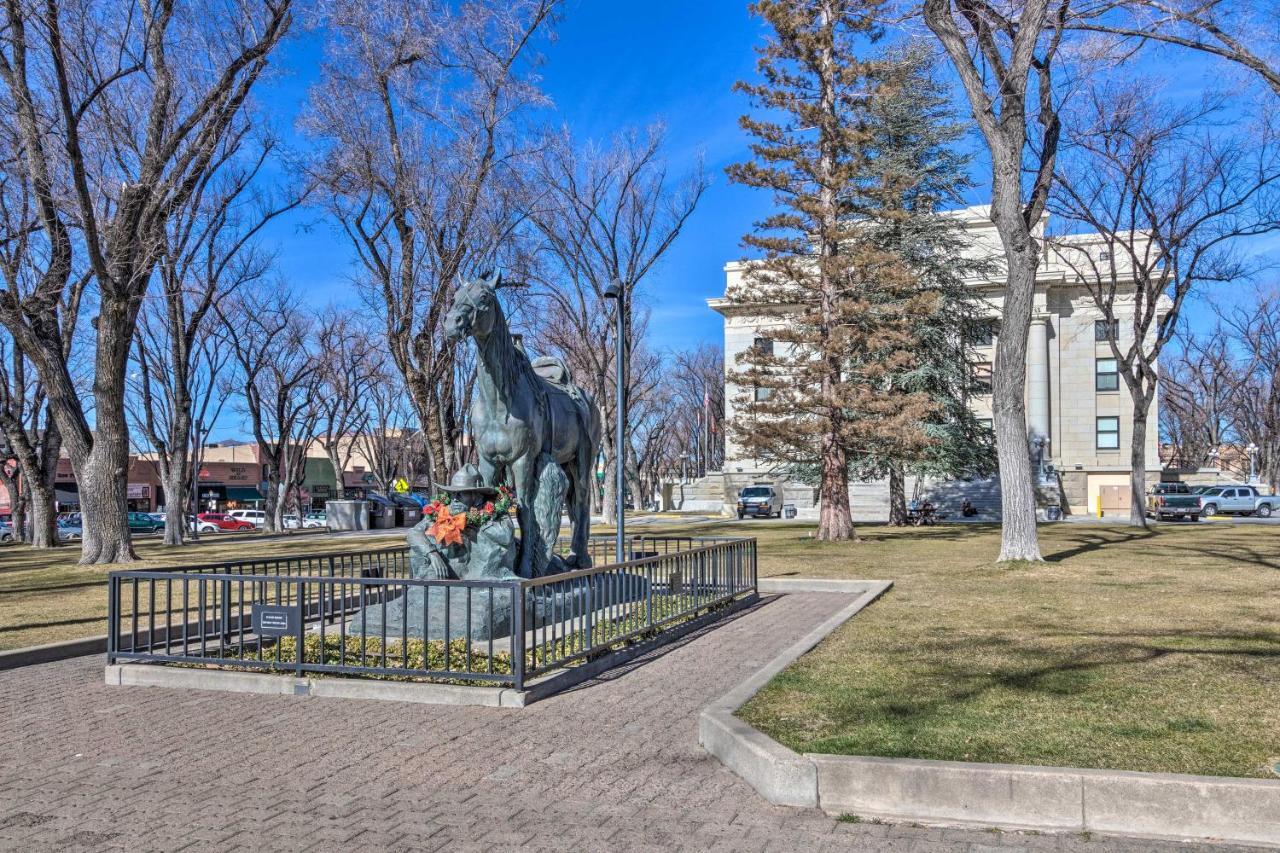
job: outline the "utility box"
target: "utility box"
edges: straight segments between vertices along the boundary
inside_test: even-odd
[[[784,504],[783,509],[783,517],[786,519],[795,519],[797,515],[797,509],[795,504]]]
[[[360,500],[331,500],[326,503],[326,522],[329,529],[337,531],[352,530],[365,530],[370,529],[370,516],[367,502]]]

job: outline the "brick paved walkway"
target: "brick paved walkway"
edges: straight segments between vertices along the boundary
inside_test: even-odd
[[[838,822],[816,811],[772,807],[697,746],[696,713],[843,604],[839,596],[792,595],[778,598],[598,681],[524,709],[471,708],[103,686],[101,658],[86,658],[0,673],[0,848],[30,850],[124,849],[129,850],[314,850],[523,849],[985,851],[1019,849],[1086,851],[1191,850],[1192,846],[1139,841]]]

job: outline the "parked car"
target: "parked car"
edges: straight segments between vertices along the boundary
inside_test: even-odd
[[[59,513],[56,518],[59,520],[65,521],[74,526],[82,526],[82,513],[78,512],[69,512]]]
[[[1147,496],[1146,505],[1147,514],[1159,520],[1170,518],[1188,518],[1192,521],[1198,521],[1201,513],[1200,498],[1187,484],[1179,482],[1163,482],[1154,485]]]
[[[229,511],[230,517],[243,521],[247,521],[256,528],[261,528],[265,526],[266,522],[266,513],[262,510],[238,510]]]
[[[302,527],[307,529],[314,528],[323,528],[327,527],[327,514],[324,512],[310,512],[302,520]]]
[[[1280,496],[1262,496],[1254,486],[1238,486],[1215,487],[1207,490],[1199,496],[1201,514],[1206,518],[1216,514],[1239,514],[1243,516],[1257,515],[1264,518],[1271,516],[1273,512],[1280,510]]]
[[[255,529],[255,525],[251,522],[222,513],[206,512],[196,516],[201,521],[208,522],[217,526],[219,531],[243,531]]]
[[[216,523],[198,518],[192,515],[187,515],[187,525],[189,530],[200,533],[215,533],[220,531],[221,529]]]
[[[163,529],[164,521],[157,521],[151,514],[143,512],[129,512],[127,521],[131,533],[154,533]],[[76,526],[80,526],[77,521]]]
[[[781,517],[782,509],[782,495],[771,485],[762,485],[758,484],[743,488],[739,494],[737,502],[737,515],[740,520],[748,515],[770,517]]]
[[[0,542],[8,543],[15,541],[16,537],[11,522],[3,519],[0,523]]]
[[[58,518],[56,522],[57,535],[60,541],[73,541],[82,539],[82,527],[78,524],[73,524]]]
[[[300,529],[302,526],[302,522],[298,515],[294,514],[286,514],[282,516],[283,529]]]

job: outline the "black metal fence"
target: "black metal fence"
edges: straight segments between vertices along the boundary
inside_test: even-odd
[[[408,548],[202,565],[167,571],[113,571],[108,578],[108,662],[136,661],[229,668],[499,684],[524,690],[526,681],[590,660],[599,659],[757,593],[755,539],[638,536],[628,540],[627,560],[615,562],[613,538],[592,538],[589,549],[596,567],[532,580],[494,581],[424,580],[410,577]]]

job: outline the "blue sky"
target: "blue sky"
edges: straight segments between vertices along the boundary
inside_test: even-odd
[[[762,25],[750,17],[745,0],[652,0],[641,5],[569,0],[553,41],[543,47],[542,87],[555,104],[543,120],[569,126],[578,140],[605,140],[622,129],[662,122],[667,127],[667,158],[673,175],[688,170],[701,155],[712,184],[685,230],[643,288],[653,313],[649,331],[657,348],[680,348],[722,339],[720,317],[705,306],[705,299],[723,293],[723,263],[741,256],[740,238],[770,207],[769,193],[730,185],[723,167],[745,157],[747,141],[736,122],[748,103],[731,89],[734,81],[755,76],[755,46],[763,35]],[[353,302],[351,252],[344,237],[315,210],[305,210],[275,225],[267,235],[276,245],[281,273],[318,304]],[[259,93],[284,136],[296,146],[306,142],[291,131],[321,58],[321,33],[298,30],[278,56],[275,75]],[[1165,92],[1175,98],[1195,98],[1208,86],[1229,86],[1231,74],[1222,64],[1167,48],[1158,54],[1160,73],[1171,75]],[[980,157],[973,166],[978,183],[967,203],[985,202],[985,167]],[[1255,241],[1251,251],[1273,251],[1279,238]],[[983,150],[975,131],[968,142],[977,155]],[[968,121],[964,104],[957,99],[958,115]],[[1192,304],[1191,313],[1209,314]]]
[[[720,317],[705,306],[705,299],[723,293],[723,263],[741,256],[740,238],[769,206],[768,194],[729,185],[723,167],[743,156],[746,140],[736,124],[746,105],[743,97],[730,91],[734,81],[754,73],[754,47],[761,31],[742,0],[653,0],[640,6],[570,0],[554,41],[544,47],[543,88],[555,105],[545,118],[549,123],[569,125],[576,138],[606,140],[621,129],[661,122],[667,127],[667,157],[672,175],[684,173],[702,156],[713,183],[687,227],[643,288],[653,311],[650,327],[657,348],[681,348],[721,339]],[[344,237],[312,210],[299,212],[269,230],[268,237],[275,245],[282,274],[319,303],[351,301],[351,254]],[[315,75],[321,52],[319,33],[298,33],[279,55],[276,77],[259,93],[281,131],[294,144],[305,143],[291,129]]]

